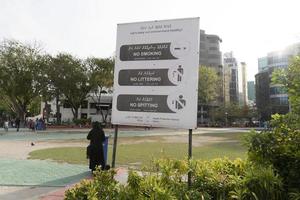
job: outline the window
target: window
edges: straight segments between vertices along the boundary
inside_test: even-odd
[[[288,97],[274,97],[276,98],[271,98],[271,104],[276,105],[288,105]]]
[[[283,87],[271,87],[270,90],[270,95],[282,94],[286,94],[287,92],[285,88]]]
[[[71,108],[71,105],[66,99],[63,103],[63,108]]]
[[[86,100],[82,102],[81,107],[82,108],[84,109],[88,108],[88,102]]]
[[[97,109],[97,107],[102,109],[103,110],[109,110],[111,107],[112,106],[111,103],[100,103],[102,104],[96,103],[90,103],[90,108],[94,108]]]
[[[217,51],[219,49],[216,47],[209,47],[209,50]]]
[[[96,103],[90,103],[90,108],[96,108]]]
[[[220,57],[220,55],[218,54],[210,54],[209,53],[208,58],[213,59],[219,59]]]

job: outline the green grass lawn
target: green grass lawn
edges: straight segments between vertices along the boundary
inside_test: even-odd
[[[60,147],[58,148],[51,148],[39,150],[32,151],[29,155],[29,159],[39,159],[44,160],[48,159],[53,160],[59,162],[66,162],[72,164],[87,164],[88,162],[86,158],[85,149],[86,148],[80,147]]]
[[[117,165],[143,165],[149,163],[153,159],[166,157],[170,158],[183,159],[187,158],[188,145],[183,143],[165,143],[161,140],[156,142],[147,142],[135,144],[119,144],[117,147],[117,157],[116,161]],[[209,159],[221,157],[227,157],[231,159],[240,158],[246,158],[246,148],[242,144],[240,139],[243,134],[241,133],[227,133],[221,134],[217,133],[215,134],[209,134],[209,136],[225,137],[227,139],[221,142],[220,142],[197,147],[193,147],[193,158],[198,159]],[[87,164],[88,162],[85,154],[86,148],[82,147],[63,147],[59,148],[53,148],[34,151],[30,153],[30,159],[49,159],[60,162],[66,162],[76,164]],[[108,159],[109,164],[111,161],[112,147],[110,144],[109,148]]]

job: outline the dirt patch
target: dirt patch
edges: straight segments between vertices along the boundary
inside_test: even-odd
[[[118,144],[138,144],[143,143],[158,142],[162,140],[161,138],[163,137],[154,136],[150,136],[148,137],[130,137],[118,138]],[[111,139],[109,143],[112,144],[113,144],[113,139]]]
[[[122,138],[118,139],[118,144],[132,144],[149,143],[153,142],[170,143],[188,143],[188,136],[186,135],[176,135],[172,136],[161,136],[141,137],[134,137]],[[209,144],[223,142],[228,140],[228,139],[224,137],[220,137],[206,136],[196,135],[198,136],[193,136],[193,142],[192,140],[193,146],[198,147],[203,146]],[[111,143],[112,145],[112,140]]]
[[[209,144],[222,142],[228,139],[221,137],[202,136],[194,136],[192,139],[192,145],[196,147],[198,147],[203,146]],[[180,136],[172,136],[162,137],[162,138],[165,143],[188,143],[188,137],[187,135],[184,135]]]

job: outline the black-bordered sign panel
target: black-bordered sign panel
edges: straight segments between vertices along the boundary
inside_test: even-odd
[[[119,111],[140,112],[145,112],[164,113],[176,113],[170,109],[167,104],[167,95],[119,95],[117,98],[117,108]]]
[[[195,128],[197,124],[198,74],[199,60],[199,18],[188,18],[186,19],[164,20],[158,21],[142,22],[122,24],[118,24],[115,67],[114,74],[114,91],[112,115],[112,124],[118,124],[144,126],[182,128]]]
[[[169,77],[170,71],[169,69],[124,69],[119,71],[118,78],[118,84],[121,86],[174,86],[178,84],[178,75],[175,70]]]
[[[153,60],[164,60],[177,59],[176,57],[172,55],[171,50],[171,43],[154,43],[152,44],[138,44],[126,45],[122,45],[120,49],[120,60],[123,61],[134,61]]]

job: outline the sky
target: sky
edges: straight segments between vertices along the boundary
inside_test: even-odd
[[[27,43],[39,42],[48,53],[55,54],[62,52],[66,52],[82,58],[90,56],[105,58],[113,55],[116,47],[116,34],[117,24],[122,23],[179,18],[200,17],[200,28],[205,30],[207,34],[215,34],[222,38],[221,49],[223,53],[232,51],[239,62],[247,62],[248,80],[254,80],[254,76],[257,72],[257,58],[265,55],[271,51],[279,50],[290,44],[300,41],[300,0],[294,0],[184,0],[77,0],[0,0],[0,41],[4,39],[15,39]]]

